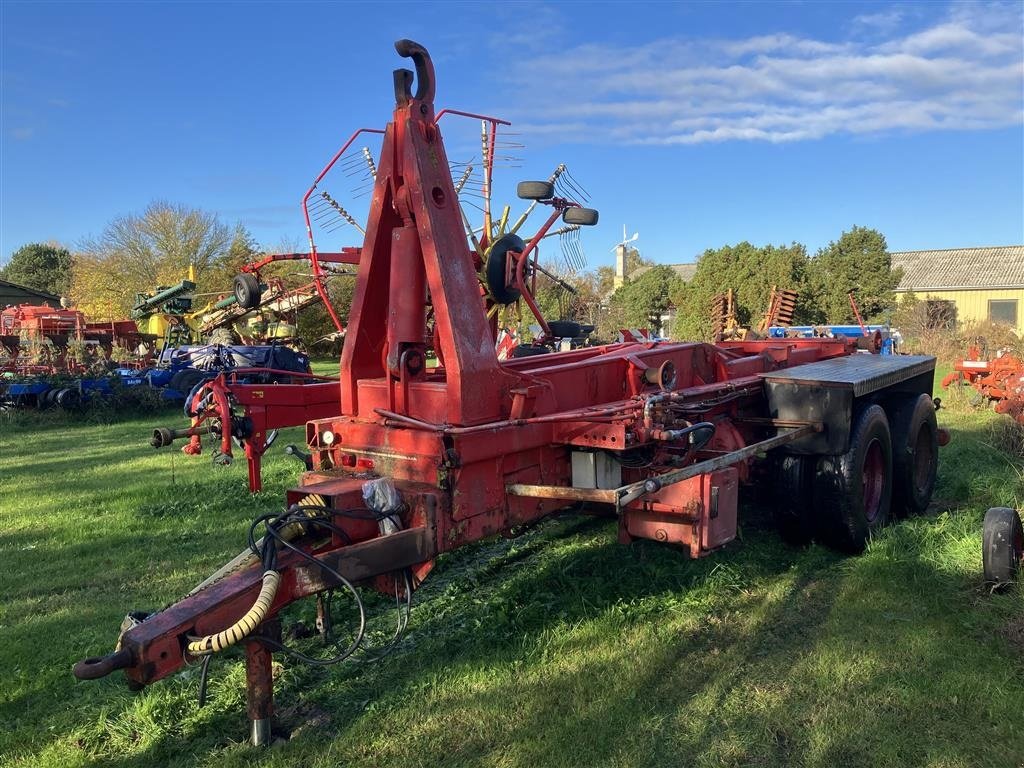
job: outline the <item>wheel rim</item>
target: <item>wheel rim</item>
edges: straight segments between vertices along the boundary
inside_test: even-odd
[[[914,453],[915,458],[914,475],[914,485],[918,492],[923,494],[927,491],[931,475],[931,470],[934,459],[934,449],[929,431],[925,425],[918,432]]]
[[[879,514],[885,481],[885,474],[884,457],[881,444],[876,438],[869,445],[865,455],[862,476],[862,496],[865,516],[868,522],[874,522]]]

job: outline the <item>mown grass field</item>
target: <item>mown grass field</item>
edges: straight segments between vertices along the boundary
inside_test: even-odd
[[[961,400],[938,414],[954,440],[942,453],[934,513],[893,526],[860,557],[846,558],[818,546],[798,550],[782,543],[757,503],[745,505],[740,539],[718,555],[695,561],[649,541],[620,547],[612,523],[577,517],[554,519],[513,540],[497,539],[445,557],[416,597],[409,635],[397,652],[381,663],[313,669],[286,661],[276,672],[279,721],[293,736],[265,752],[248,747],[241,655],[214,661],[208,705],[197,707],[198,670],[193,667],[140,693],[129,692],[118,674],[90,684],[75,681],[69,669],[81,657],[110,651],[126,610],[158,608],[178,598],[242,547],[250,519],[277,506],[299,469],[277,449],[265,464],[265,493],[255,499],[246,494],[244,461],[225,468],[146,445],[152,426],[181,420],[176,410],[112,424],[0,421],[0,575],[0,763],[12,766],[530,766],[1018,766],[1024,764],[1024,595],[1019,587],[992,595],[981,581],[981,520],[987,506],[1024,504],[1024,469],[990,443],[994,414],[972,410]],[[302,440],[298,429],[277,443]]]

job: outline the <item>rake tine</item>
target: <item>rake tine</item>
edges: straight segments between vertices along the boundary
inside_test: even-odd
[[[473,165],[468,165],[461,177],[455,185],[455,190],[457,194],[461,193],[463,188],[473,172]]]
[[[372,178],[376,179],[377,171],[372,155],[367,147],[362,147],[362,153]]]
[[[348,212],[347,210],[334,200],[330,196],[327,192],[322,192],[321,196],[331,207],[335,209],[344,220],[359,230],[365,236],[365,231]]]

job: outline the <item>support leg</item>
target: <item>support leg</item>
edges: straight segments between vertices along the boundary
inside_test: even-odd
[[[247,711],[251,722],[251,737],[253,746],[269,746],[272,739],[271,730],[273,707],[272,653],[257,639],[246,642]]]
[[[249,488],[251,493],[259,493],[262,491],[261,468],[261,460],[262,454],[255,449],[251,444],[252,437],[247,441],[246,448],[246,455],[248,467],[248,472]],[[263,435],[259,434],[259,439],[263,440]]]

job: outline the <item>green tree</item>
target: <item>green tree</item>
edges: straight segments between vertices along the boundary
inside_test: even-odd
[[[788,246],[755,246],[745,241],[736,245],[707,250],[699,259],[694,277],[686,284],[675,298],[677,313],[673,331],[674,339],[709,340],[712,330],[711,305],[715,296],[731,288],[735,291],[737,318],[741,324],[756,325],[762,313],[766,310],[771,287],[796,290],[801,294],[794,320],[798,322],[809,318],[815,311],[808,303],[806,293],[808,258],[805,246],[796,242]]]
[[[318,302],[298,313],[297,320],[298,333],[306,349],[316,354],[340,355],[342,338],[335,337],[336,329],[326,308],[322,302]],[[330,278],[327,283],[327,291],[337,315],[343,326],[347,326],[354,290],[355,278],[347,275]],[[308,270],[308,262],[299,262],[306,265]]]
[[[610,320],[618,324],[620,328],[644,327],[661,332],[661,316],[673,306],[673,297],[678,296],[683,290],[683,282],[671,267],[664,265],[656,265],[627,282],[612,294],[610,301]]]
[[[893,268],[885,237],[874,229],[856,226],[843,233],[838,240],[819,250],[809,265],[809,289],[818,313],[811,321],[835,324],[856,322],[849,300],[849,292],[853,293],[862,317],[867,322],[885,321],[889,318],[895,306],[894,292],[902,277],[902,270]]]
[[[23,246],[15,251],[8,263],[0,271],[0,279],[59,296],[68,295],[71,283],[72,256],[66,248],[54,243],[32,243]]]
[[[99,236],[84,241],[75,257],[71,293],[77,304],[88,313],[96,317],[124,316],[130,310],[137,292],[152,290],[159,285],[173,285],[187,277],[190,265],[194,265],[199,293],[230,290],[230,281],[242,261],[256,254],[257,250],[248,232],[239,224],[233,228],[220,221],[215,214],[186,206],[157,201],[140,214],[131,214],[114,219]]]

